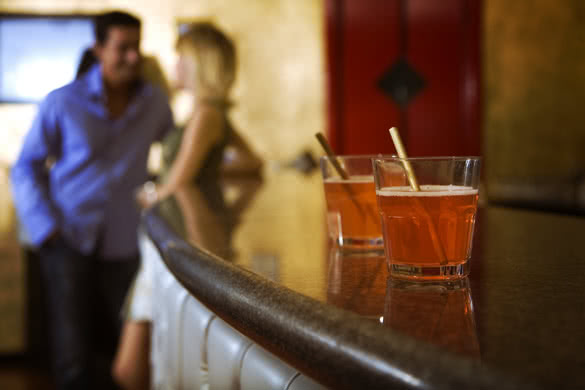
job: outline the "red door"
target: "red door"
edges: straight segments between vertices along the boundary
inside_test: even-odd
[[[479,37],[481,4],[479,0],[327,0],[328,96],[329,137],[336,152],[341,154],[388,153],[395,152],[387,131],[390,126],[398,126],[410,156],[447,155],[476,155],[480,153],[480,102],[479,67],[480,41]]]

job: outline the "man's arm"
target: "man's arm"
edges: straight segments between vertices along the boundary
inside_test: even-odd
[[[40,104],[38,113],[26,137],[19,156],[11,171],[12,192],[18,216],[25,229],[32,244],[39,247],[48,239],[55,235],[59,228],[58,214],[55,210],[50,198],[49,187],[49,176],[46,161],[49,156],[57,157],[60,144],[56,102],[54,96],[50,95]]]

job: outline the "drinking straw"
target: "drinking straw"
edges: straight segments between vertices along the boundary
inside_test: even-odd
[[[395,148],[407,174],[408,179],[414,192],[419,192],[420,190],[416,176],[408,158],[406,151],[402,142],[397,127],[393,127],[388,130],[394,144]],[[430,229],[431,238],[435,251],[439,255],[441,265],[446,265],[448,261],[438,235],[434,224],[430,215],[421,203],[415,198],[417,207],[428,220],[429,229]]]
[[[348,173],[343,169],[328,142],[321,132],[315,134],[317,139],[323,148],[333,166],[339,175],[343,180],[348,180],[350,177]],[[342,183],[344,188],[348,194],[351,200],[362,215],[368,215],[376,222],[377,217],[373,211],[369,208],[365,208],[367,212],[365,212],[361,204],[355,199],[355,195],[353,191],[350,186],[346,183]]]
[[[317,139],[323,148],[330,160],[333,166],[342,179],[346,180],[349,179],[349,176],[341,166],[338,161],[333,151],[328,142],[322,133],[316,133],[315,135]]]
[[[396,150],[402,162],[407,174],[408,179],[413,190],[417,192],[421,191],[412,167],[410,163],[407,159],[408,157],[402,142],[397,128],[393,127],[388,130],[392,139]]]

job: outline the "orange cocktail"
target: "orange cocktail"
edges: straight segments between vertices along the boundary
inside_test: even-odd
[[[419,160],[412,163],[423,182],[446,183],[450,184],[420,184],[420,191],[415,191],[409,184],[384,186],[384,183],[377,183],[377,196],[378,208],[382,221],[385,250],[390,272],[395,276],[436,279],[461,277],[469,273],[468,261],[471,255],[472,241],[478,200],[477,177],[479,170],[479,160],[473,160],[467,165],[471,170],[467,176],[461,171],[466,169],[466,163],[458,164],[448,160],[432,160],[423,162]],[[380,165],[379,170],[385,169]],[[381,182],[384,177],[379,176]]]
[[[380,217],[377,210],[376,194],[371,160],[372,156],[335,156],[346,177],[342,178],[339,172],[334,167],[329,157],[322,157],[321,164],[324,183],[324,190],[327,206],[327,219],[330,238],[341,248],[352,250],[382,250],[383,243]]]
[[[333,239],[342,246],[364,247],[373,246],[382,247],[382,233],[380,219],[377,212],[376,193],[373,176],[353,176],[346,180],[333,178],[324,180],[324,188],[327,206],[329,228]]]

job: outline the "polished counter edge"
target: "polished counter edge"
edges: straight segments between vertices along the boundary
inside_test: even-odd
[[[317,301],[286,288],[226,261],[205,250],[192,246],[179,236],[157,212],[156,207],[143,214],[143,224],[170,271],[191,294],[230,325],[292,366],[330,388],[376,388],[445,389],[459,388],[472,389],[502,389],[535,388],[527,384],[519,384],[511,378],[482,365],[480,361],[463,358],[443,351],[435,347],[405,336],[355,314]]]

